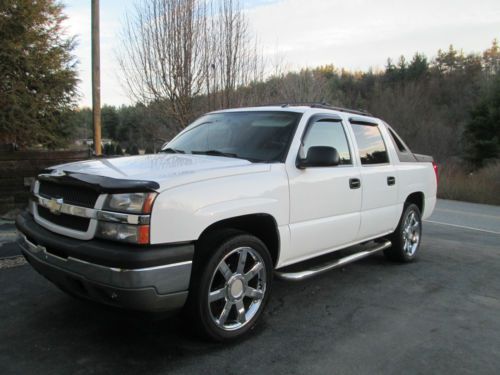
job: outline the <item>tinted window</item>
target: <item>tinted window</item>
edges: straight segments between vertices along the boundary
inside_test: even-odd
[[[361,163],[365,165],[370,164],[380,164],[389,162],[387,151],[381,134],[379,128],[376,126],[356,124],[352,124],[352,128],[354,132],[360,155]]]
[[[407,150],[400,139],[391,128],[388,127],[387,129],[388,129],[394,144],[400,152],[408,152]]]
[[[293,112],[277,112],[267,111],[257,112],[252,111],[248,112],[231,112],[208,114],[193,122],[193,127],[170,142],[164,147],[166,153],[174,151],[184,153],[203,154],[203,153],[215,155],[218,153],[226,156],[246,159],[255,162],[261,162],[284,161],[291,140],[293,136],[298,122],[302,114]]]
[[[308,151],[311,146],[327,146],[334,147],[338,152],[341,160],[340,164],[351,164],[351,157],[346,136],[341,122],[335,121],[331,121],[319,120],[310,125],[304,140],[304,155],[306,156]]]

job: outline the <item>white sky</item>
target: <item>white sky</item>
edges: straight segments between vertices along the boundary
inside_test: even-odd
[[[500,0],[399,0],[248,0],[244,2],[252,33],[256,35],[263,51],[269,61],[281,61],[291,69],[329,64],[354,70],[365,70],[369,68],[382,68],[389,56],[395,60],[402,54],[409,58],[417,51],[433,57],[439,48],[445,49],[451,44],[467,53],[480,51],[488,48],[494,38],[500,39]],[[132,0],[101,0],[101,94],[103,103],[117,105],[131,103],[120,83],[120,72],[114,52],[120,47],[118,36],[127,11],[132,11]],[[79,44],[75,52],[79,60],[81,106],[91,105],[90,42],[90,0],[65,0],[68,32],[77,36]]]

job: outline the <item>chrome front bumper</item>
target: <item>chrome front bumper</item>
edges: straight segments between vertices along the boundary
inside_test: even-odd
[[[106,304],[142,311],[163,311],[174,310],[182,307],[187,298],[191,273],[192,261],[188,261],[146,268],[132,269],[115,268],[96,264],[71,257],[63,258],[51,253],[43,246],[32,243],[25,235],[21,233],[18,242],[26,259],[37,271],[62,289],[72,294]]]

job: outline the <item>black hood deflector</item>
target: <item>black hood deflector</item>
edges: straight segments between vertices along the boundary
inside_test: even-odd
[[[37,176],[40,181],[48,181],[67,186],[72,186],[85,187],[101,193],[115,193],[138,192],[153,192],[159,189],[160,185],[156,182],[152,181],[140,180],[118,179],[109,177],[80,173],[66,172],[63,174],[51,174],[52,170],[51,169],[47,169]]]

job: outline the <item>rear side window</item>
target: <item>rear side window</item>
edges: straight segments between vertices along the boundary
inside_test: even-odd
[[[352,124],[352,128],[354,132],[358,147],[362,165],[384,164],[389,162],[387,150],[382,136],[378,127],[373,125],[357,124]]]
[[[408,152],[408,151],[400,139],[390,127],[387,127],[388,130],[395,145],[399,151],[400,152]]]
[[[339,121],[334,121],[323,119],[324,120],[319,120],[311,124],[306,134],[304,141],[304,155],[306,155],[310,147],[315,146],[325,146],[334,147],[337,151],[340,157],[340,165],[348,165],[352,164],[351,156],[346,135],[344,131],[342,123]]]

